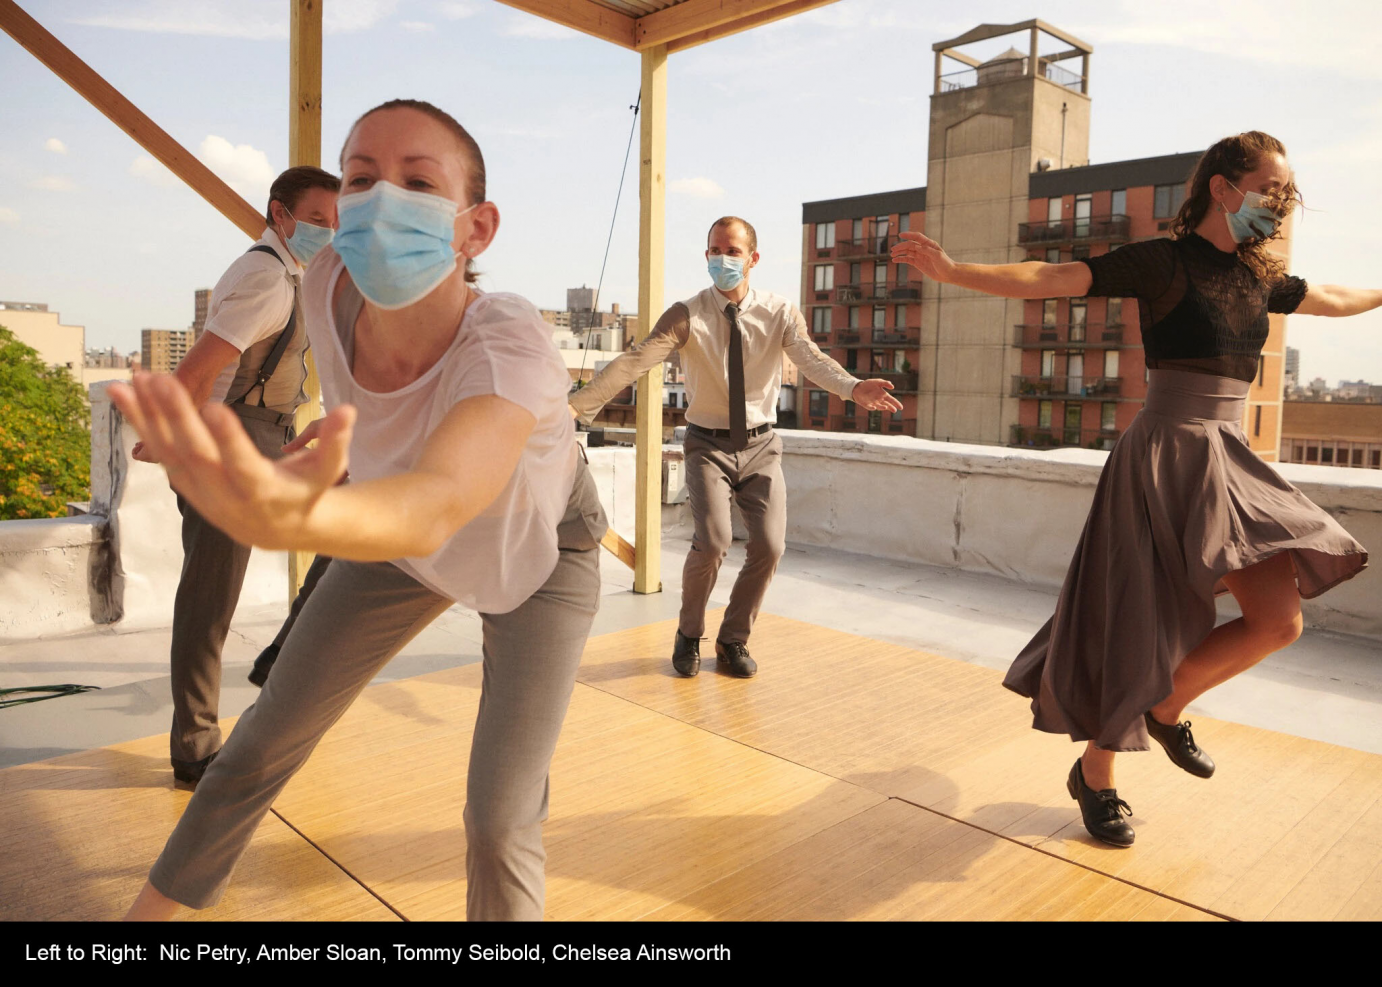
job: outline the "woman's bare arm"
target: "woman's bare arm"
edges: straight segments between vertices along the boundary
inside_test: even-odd
[[[1080,262],[1055,264],[1033,261],[1011,264],[971,264],[954,262],[936,242],[919,233],[906,232],[892,249],[892,260],[897,263],[905,263],[933,280],[1003,297],[1028,298],[1079,297],[1087,293],[1092,281],[1092,275],[1088,266]]]

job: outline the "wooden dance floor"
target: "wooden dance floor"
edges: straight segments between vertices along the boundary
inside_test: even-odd
[[[1063,785],[1077,748],[1064,739],[1031,732],[1025,701],[1001,689],[997,671],[765,614],[754,636],[759,677],[745,682],[715,673],[713,657],[696,679],[674,678],[666,656],[675,626],[667,622],[591,639],[553,768],[551,818],[546,828],[549,919],[995,919],[1382,919],[1382,756],[1197,717],[1194,732],[1220,765],[1207,783],[1176,770],[1159,750],[1119,760],[1119,791],[1133,807],[1138,845],[1122,851],[1091,842]],[[456,920],[465,914],[463,788],[481,671],[474,665],[369,688],[281,796],[242,861],[221,907],[199,918]],[[130,902],[188,797],[172,789],[163,735],[0,771],[0,919],[96,919],[117,917]]]

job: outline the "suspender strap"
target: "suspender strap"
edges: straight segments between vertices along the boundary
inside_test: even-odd
[[[294,303],[287,325],[280,333],[275,345],[257,372],[256,380],[236,404],[244,404],[249,407],[246,400],[251,392],[259,388],[258,408],[264,408],[264,386],[272,376],[295,333],[296,325],[296,291]],[[271,255],[287,268],[286,264],[273,248],[264,244],[256,244],[246,252],[262,252]]]

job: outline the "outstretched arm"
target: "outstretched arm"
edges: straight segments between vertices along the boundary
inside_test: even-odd
[[[937,243],[920,233],[904,232],[892,249],[892,260],[897,263],[905,263],[924,275],[936,281],[1008,298],[1033,298],[1078,297],[1086,294],[1092,284],[1092,273],[1086,264],[1079,262],[1052,264],[1034,261],[1012,264],[971,264],[954,262]]]
[[[1301,314],[1335,317],[1351,316],[1382,307],[1382,289],[1364,289],[1333,285],[1319,285],[1311,283],[1308,287],[1307,292],[1295,312]]]
[[[788,356],[808,378],[845,400],[852,400],[865,410],[894,412],[902,409],[901,403],[887,392],[893,389],[893,383],[882,379],[859,380],[832,358],[827,355],[808,337],[805,319],[800,310],[792,305],[784,332],[783,346]]]
[[[183,386],[171,376],[139,374],[132,386],[112,385],[112,398],[167,470],[171,484],[209,520],[242,543],[277,550],[305,550],[358,561],[378,561],[429,555],[492,503],[507,484],[536,421],[529,411],[494,395],[471,397],[455,405],[428,439],[414,468],[396,476],[335,487],[346,467],[356,411],[349,405],[336,408],[320,422],[317,448],[300,450],[273,462],[257,452],[233,412],[223,406],[209,405],[197,412]]]
[[[689,334],[689,313],[685,306],[678,302],[664,313],[650,334],[631,350],[620,355],[570,399],[573,415],[587,426],[606,403],[650,368],[667,359],[671,352],[685,344]]]

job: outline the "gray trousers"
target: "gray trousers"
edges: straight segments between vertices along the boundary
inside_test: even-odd
[[[222,651],[239,598],[251,552],[201,516],[188,502],[178,495],[177,504],[182,516],[183,565],[174,604],[170,658],[173,716],[170,734],[170,756],[175,761],[195,763],[220,750],[223,741],[218,719]],[[260,452],[273,460],[281,457],[281,447],[294,436],[294,430],[262,421],[241,419],[247,433]]]
[[[749,534],[745,563],[736,580],[717,640],[745,644],[785,548],[786,492],[781,467],[781,439],[773,429],[749,438],[746,449],[731,452],[731,439],[704,435],[688,428],[684,444],[686,482],[694,523],[693,541],[684,566],[679,628],[682,634],[696,639],[705,633],[705,610],[722,562],[732,542],[731,500],[738,504]]]
[[[148,878],[168,898],[197,909],[217,903],[253,834],[281,790],[378,671],[422,629],[453,604],[389,563],[360,563],[333,558],[303,607],[255,704],[245,711],[217,759],[210,765]],[[463,817],[467,838],[467,916],[474,920],[539,920],[543,915],[545,854],[540,829],[547,816],[549,768],[600,594],[598,547],[606,525],[592,478],[582,461],[566,515],[558,530],[560,558],[549,580],[517,609],[502,615],[482,614],[483,644],[482,689],[471,752]]]

